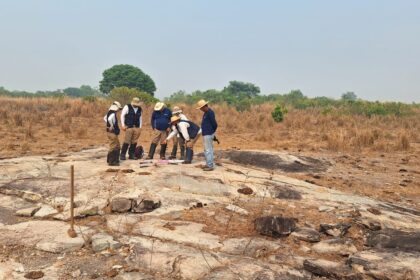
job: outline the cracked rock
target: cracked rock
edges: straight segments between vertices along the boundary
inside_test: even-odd
[[[287,218],[278,216],[267,216],[261,217],[256,219],[254,223],[256,229],[260,234],[275,237],[280,237],[288,235],[295,230],[296,226],[295,219],[291,218]]]
[[[348,231],[348,230],[351,226],[350,224],[344,223],[340,223],[336,224],[320,224],[320,232],[324,233],[331,236],[338,237],[343,237]]]
[[[112,199],[111,204],[111,211],[113,212],[122,213],[129,212],[132,207],[133,202],[132,200],[128,198],[119,197],[117,198]]]
[[[16,211],[16,215],[18,216],[27,217],[31,217],[42,207],[36,206],[35,207],[31,207],[23,209]]]
[[[297,228],[291,235],[301,240],[309,242],[319,242],[320,240],[320,233],[314,229],[306,227],[302,227],[304,228]]]
[[[141,200],[141,201],[132,207],[131,211],[135,213],[145,213],[150,212],[160,207],[161,205],[161,201],[155,202],[152,200]]]

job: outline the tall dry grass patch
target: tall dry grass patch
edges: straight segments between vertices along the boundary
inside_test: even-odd
[[[420,111],[416,111],[414,115],[400,117],[392,116],[375,116],[369,117],[358,115],[349,115],[334,113],[326,114],[316,109],[308,109],[304,110],[290,109],[281,123],[275,123],[271,115],[276,104],[266,104],[252,106],[249,111],[239,112],[234,108],[223,104],[210,104],[216,114],[219,125],[218,136],[222,142],[220,148],[229,148],[236,147],[258,149],[271,149],[280,150],[293,148],[307,150],[353,151],[357,152],[365,150],[380,151],[410,151],[416,143],[420,143]],[[111,100],[99,99],[94,102],[88,102],[80,99],[58,98],[15,98],[1,97],[3,107],[0,110],[0,117],[4,120],[0,128],[4,136],[0,144],[0,154],[12,155],[32,152],[43,153],[57,151],[55,145],[59,145],[60,149],[73,150],[89,147],[106,145],[106,133],[104,127],[103,117],[111,104]],[[150,120],[153,109],[153,105],[143,107],[143,128],[140,142],[147,147],[151,137]],[[193,121],[199,124],[202,118],[202,112],[194,107],[181,104],[172,104],[182,107],[186,115]]]

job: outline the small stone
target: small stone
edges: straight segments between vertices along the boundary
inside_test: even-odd
[[[34,207],[32,207],[18,210],[17,212],[16,210],[16,215],[18,216],[27,217],[31,217],[42,207],[36,206]]]
[[[135,213],[144,213],[151,212],[161,206],[161,202],[155,202],[152,200],[142,200],[134,206],[133,207],[131,211]]]
[[[340,223],[336,224],[320,224],[320,232],[325,233],[331,236],[337,237],[341,236],[341,237],[345,235],[348,231],[348,230],[351,226],[350,224],[344,223]]]
[[[124,267],[120,265],[115,265],[111,267],[113,268],[111,269],[121,269]]]
[[[236,191],[239,193],[246,195],[250,195],[254,192],[253,191],[250,187],[242,187],[244,188],[240,188]]]
[[[129,212],[132,207],[133,202],[132,200],[128,198],[118,197],[119,198],[114,198],[111,202],[111,211],[113,212],[122,213]]]
[[[375,215],[380,215],[381,213],[382,212],[378,209],[374,208],[369,208],[366,210]]]
[[[31,271],[27,273],[23,276],[26,278],[29,279],[39,279],[43,277],[44,277],[44,273],[41,271]]]
[[[261,217],[256,219],[254,223],[256,229],[260,234],[275,237],[282,237],[288,235],[295,230],[296,226],[295,219],[291,218],[287,218],[278,216],[267,216]]]
[[[335,208],[335,207],[328,206],[322,205],[323,206],[319,206],[318,209],[319,212],[330,212],[336,209]]]
[[[309,242],[319,242],[320,240],[320,236],[319,232],[311,228],[307,228],[303,227],[305,228],[299,228],[295,230],[291,235],[301,240]]]
[[[238,206],[231,204],[227,205],[226,208],[227,210],[235,212],[242,215],[247,215],[249,214],[248,211]]]
[[[73,278],[77,278],[77,277],[81,276],[81,272],[80,269],[76,269],[78,270],[73,271],[71,274]]]
[[[34,214],[34,217],[41,218],[48,217],[58,213],[58,211],[52,207],[48,205],[42,205],[40,209]]]

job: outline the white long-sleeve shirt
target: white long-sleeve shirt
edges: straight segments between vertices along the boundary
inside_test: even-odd
[[[110,114],[107,120],[107,115],[104,116],[104,120],[106,124],[107,122],[108,121],[110,125],[110,129],[113,130],[115,126],[116,122],[115,114],[113,113],[114,114]]]
[[[170,133],[166,139],[167,141],[171,139],[180,133],[186,141],[189,141],[190,139],[189,132],[188,134],[188,129],[190,126],[191,125],[187,122],[179,122],[177,126],[173,125],[172,128],[172,132]],[[197,135],[201,134],[202,132],[200,127],[200,129]]]
[[[128,105],[125,105],[122,110],[121,115],[121,121],[122,127],[125,127],[125,117],[129,112],[129,110]],[[142,115],[140,115],[139,122],[140,126],[139,124],[140,129],[142,126]],[[134,112],[135,112],[136,114],[139,109],[138,107],[134,107],[133,105]]]
[[[179,133],[175,125],[172,125],[171,128],[171,132],[168,136],[169,139],[166,140],[168,140],[173,138],[174,136],[175,134],[178,137],[180,137]],[[179,119],[186,121],[190,120],[182,113],[178,113],[180,114],[176,114],[181,118]],[[173,133],[174,135],[172,135]]]

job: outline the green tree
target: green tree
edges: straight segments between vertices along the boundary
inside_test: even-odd
[[[223,89],[223,91],[228,93],[232,95],[237,98],[244,98],[244,97],[248,98],[252,98],[258,96],[260,92],[260,88],[257,86],[251,83],[247,83],[239,81],[230,81],[228,86]]]
[[[145,74],[142,70],[134,66],[130,65],[115,65],[108,69],[103,72],[103,78],[100,82],[100,91],[108,95],[114,87],[123,87],[134,88],[140,91],[145,92],[153,96],[155,91],[156,91],[156,87],[154,82],[149,75]]]
[[[143,92],[140,91],[134,88],[122,87],[117,87],[113,89],[112,89],[110,93],[110,98],[113,100],[119,101],[122,105],[127,104],[129,104],[134,97],[138,97],[140,100],[146,104],[150,104],[158,102],[159,100],[147,93]]]
[[[356,101],[357,99],[357,95],[353,92],[345,92],[347,93],[343,93],[341,97],[342,100],[349,101]]]
[[[279,105],[276,105],[276,106],[272,112],[271,114],[274,121],[278,123],[283,121],[284,117],[284,116],[287,112],[287,110],[283,108]]]

